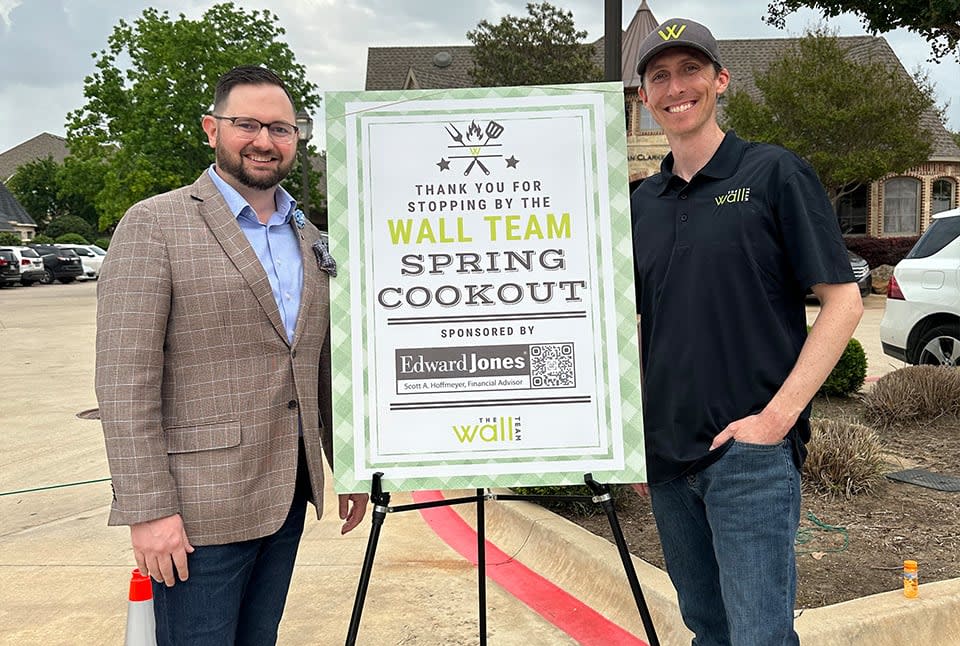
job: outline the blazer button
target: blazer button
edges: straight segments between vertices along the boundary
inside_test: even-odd
[[[297,408],[299,403],[295,400],[290,400],[288,403],[288,409],[292,410]]]
[[[291,358],[296,358],[297,354],[297,352],[295,349],[291,351]]]

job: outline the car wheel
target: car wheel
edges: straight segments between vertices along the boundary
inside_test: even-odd
[[[956,366],[960,365],[960,336],[955,325],[940,325],[931,329],[922,336],[917,346],[917,365],[927,365]]]
[[[64,278],[57,279],[63,284],[68,284],[74,282],[75,278],[71,277],[66,277]]]
[[[52,284],[54,281],[54,277],[52,272],[48,269],[44,269],[44,273],[42,277],[39,282],[46,285]]]

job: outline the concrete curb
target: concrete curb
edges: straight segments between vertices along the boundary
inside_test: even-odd
[[[518,501],[492,501],[485,504],[487,539],[525,565],[590,606],[612,621],[639,636],[645,635],[615,544],[533,503]],[[876,646],[921,643],[927,646],[955,646],[960,643],[960,578],[922,585],[920,599],[906,599],[899,590],[874,595],[830,606],[804,610],[795,623],[802,643],[824,646],[847,646],[861,644]],[[688,644],[693,636],[682,623],[674,590],[665,572],[633,556],[633,562],[660,641],[664,644]],[[460,514],[472,525],[474,521],[464,509]]]

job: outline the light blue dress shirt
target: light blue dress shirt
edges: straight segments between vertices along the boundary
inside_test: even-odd
[[[303,277],[303,265],[297,232],[290,222],[297,202],[281,187],[277,188],[275,196],[276,209],[266,224],[260,223],[254,210],[242,196],[218,176],[212,164],[207,172],[225,200],[260,261],[267,275],[289,342],[293,342],[301,300]]]

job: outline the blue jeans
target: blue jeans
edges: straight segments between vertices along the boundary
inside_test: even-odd
[[[154,608],[158,646],[228,646],[241,645],[260,646],[276,644],[278,627],[283,611],[305,518],[306,507],[310,486],[301,445],[296,489],[291,507],[284,524],[274,534],[258,539],[222,545],[195,546],[195,551],[188,555],[189,578],[169,588],[161,583],[153,582]]]
[[[793,625],[796,586],[795,537],[799,522],[800,482],[789,440],[773,446],[734,442],[724,456],[700,472],[650,487],[652,505],[669,575],[678,593],[680,608],[685,624],[694,634],[693,646],[776,646],[800,644]]]

